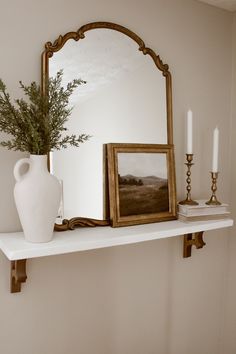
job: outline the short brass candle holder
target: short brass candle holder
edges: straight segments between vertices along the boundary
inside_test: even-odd
[[[193,154],[188,154],[187,152],[186,157],[187,163],[184,164],[187,166],[187,174],[186,172],[187,178],[186,180],[187,184],[187,188],[186,186],[187,194],[186,199],[180,202],[179,203],[179,204],[184,205],[198,205],[198,202],[195,201],[191,199],[191,177],[190,179],[191,173],[191,168],[194,164],[192,162],[193,158]]]
[[[221,202],[218,201],[216,195],[217,188],[217,184],[218,172],[210,172],[211,174],[212,182],[211,191],[212,189],[212,194],[210,200],[205,203],[208,205],[221,205]]]

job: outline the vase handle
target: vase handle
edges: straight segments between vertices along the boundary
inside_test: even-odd
[[[13,173],[15,178],[17,182],[21,181],[23,177],[26,174],[20,174],[20,169],[23,164],[29,164],[29,166],[30,166],[32,162],[30,158],[23,158],[19,160],[18,160],[15,165],[14,168]]]

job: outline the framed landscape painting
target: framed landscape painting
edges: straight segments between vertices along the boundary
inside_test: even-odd
[[[172,145],[147,144],[118,144],[112,143],[107,145],[108,179],[109,200],[110,212],[111,226],[115,227],[122,226],[164,221],[169,220],[176,219],[176,191],[175,180],[174,153]]]

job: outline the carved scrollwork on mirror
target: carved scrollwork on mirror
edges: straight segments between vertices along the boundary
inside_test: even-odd
[[[49,76],[54,76],[58,70],[63,70],[65,83],[77,78],[87,81],[86,85],[80,86],[72,97],[71,102],[74,107],[72,115],[66,128],[71,132],[90,134],[92,138],[78,149],[69,148],[64,151],[54,152],[50,155],[50,165],[53,173],[63,182],[63,201],[60,216],[61,223],[54,226],[57,231],[72,229],[78,226],[103,226],[110,225],[106,189],[107,184],[104,163],[104,144],[113,142],[120,143],[173,144],[172,105],[172,92],[171,75],[168,67],[153,50],[145,46],[144,41],[136,34],[123,26],[108,22],[94,22],[82,26],[79,30],[60,35],[54,43],[47,42],[42,57],[42,86],[45,93],[46,82]]]

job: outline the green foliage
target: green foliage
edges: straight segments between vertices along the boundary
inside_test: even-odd
[[[20,86],[28,100],[20,99],[16,99],[12,105],[9,93],[6,90],[6,86],[0,78],[0,131],[10,134],[11,139],[6,141],[0,142],[0,145],[10,149],[28,152],[32,154],[43,155],[54,149],[58,150],[62,148],[66,148],[69,145],[77,147],[82,143],[90,138],[88,134],[74,135],[65,135],[65,123],[67,122],[72,110],[69,106],[69,99],[74,90],[81,84],[87,83],[80,79],[76,79],[67,84],[66,88],[61,87],[63,72],[59,71],[55,78],[49,78],[46,90],[48,95],[43,95],[40,87],[36,82],[32,82],[29,86],[25,86],[21,81]]]

